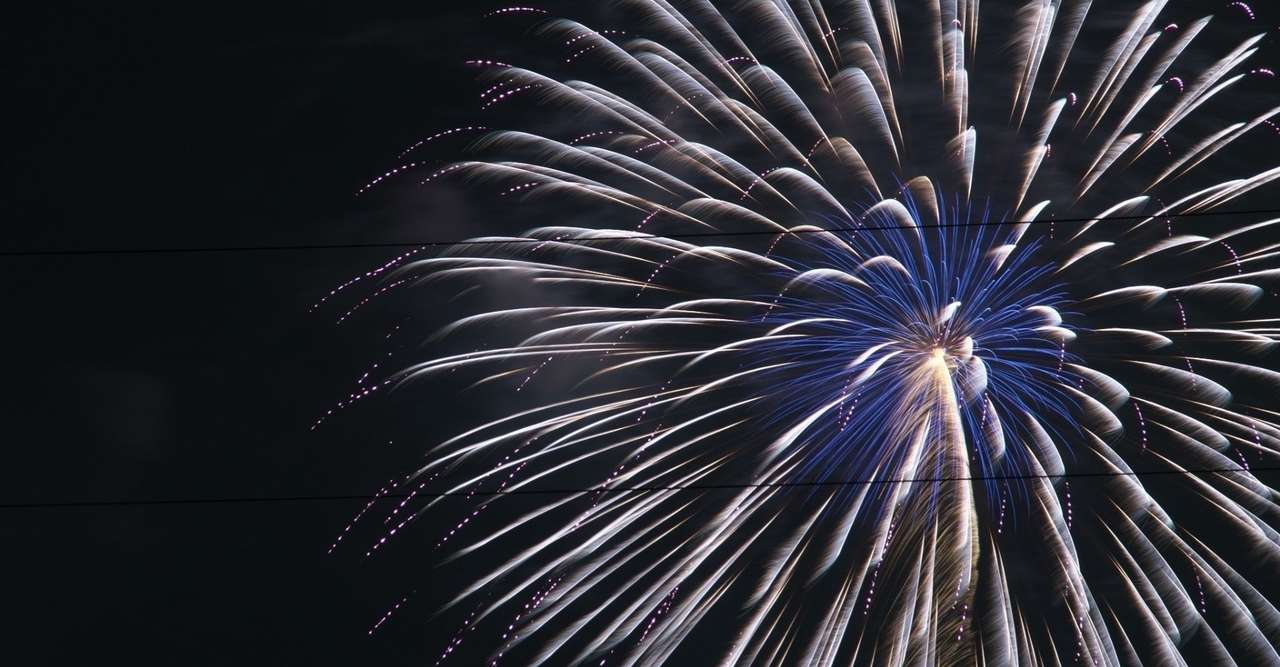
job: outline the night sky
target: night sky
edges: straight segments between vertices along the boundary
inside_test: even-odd
[[[473,120],[475,83],[461,59],[498,56],[507,34],[474,35],[487,2],[444,7],[418,2],[395,7],[339,2],[292,12],[256,5],[206,5],[194,10],[161,4],[120,9],[49,6],[6,20],[5,41],[18,49],[6,107],[19,113],[9,131],[4,249],[182,248],[411,241],[472,236],[488,232],[455,193],[435,191],[370,200],[353,193],[421,136]],[[418,338],[387,339],[397,323],[429,331],[451,295],[423,290],[374,316],[335,325],[340,309],[308,312],[330,288],[393,257],[394,248],[0,257],[6,353],[0,503],[193,498],[220,499],[369,494],[419,461],[426,446],[469,422],[466,402],[438,404],[422,393],[308,430],[382,354],[395,353],[388,366],[419,357]],[[5,574],[5,654],[21,665],[126,660],[141,664],[421,664],[433,661],[457,624],[431,618],[442,597],[435,565],[429,546],[439,527],[429,520],[392,552],[367,560],[361,547],[325,554],[361,500],[1,509]],[[388,608],[408,596],[402,611],[372,639],[366,632]],[[508,499],[512,514],[537,499]]]
[[[160,3],[126,9],[55,6],[8,21],[5,41],[19,48],[10,137],[5,248],[193,247],[379,241],[420,238],[411,206],[372,209],[355,200],[353,191],[423,132],[450,122],[448,102],[472,77],[459,66],[458,14],[419,3],[399,9],[339,3],[292,12],[254,4],[184,9]],[[377,353],[366,332],[307,315],[313,302],[338,283],[386,259],[390,250],[7,258],[2,261],[8,379],[5,383],[6,462],[0,474],[5,502],[370,493],[399,469],[382,440],[334,429],[310,438],[306,427],[335,401]],[[146,664],[416,663],[435,647],[422,613],[401,641],[369,641],[366,629],[419,575],[406,568],[381,582],[383,564],[325,557],[327,547],[359,501],[5,510],[6,654],[28,665],[125,658]]]

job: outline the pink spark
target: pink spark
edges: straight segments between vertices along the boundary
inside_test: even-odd
[[[1170,23],[1163,28],[1163,31],[1166,32],[1175,31],[1179,29],[1178,23]]]
[[[1231,245],[1224,241],[1219,241],[1219,243],[1225,247],[1229,251],[1233,258],[1234,263],[1237,270],[1237,274],[1242,274],[1242,265],[1238,254]]]
[[[1263,76],[1269,78],[1273,78],[1276,76],[1276,72],[1269,68],[1255,68],[1249,72],[1249,74]]]
[[[857,393],[853,395],[853,400],[849,404],[847,410],[842,407],[843,414],[839,415],[841,424],[840,428],[842,431],[846,429],[851,421],[854,412],[861,398],[862,390],[860,387]],[[845,389],[842,395],[842,401],[848,401],[849,393],[854,378],[851,375],[846,381]],[[985,413],[985,404],[984,406],[984,415]]]
[[[513,95],[531,89],[541,87],[541,84],[526,84],[503,92],[495,96],[480,108],[487,109],[495,104],[509,98]]]
[[[1243,451],[1239,448],[1235,448],[1235,451],[1238,457],[1241,462],[1244,471],[1249,471],[1249,465]]]
[[[1066,506],[1066,522],[1070,531],[1073,521],[1072,499],[1069,482],[1064,483]]]
[[[999,516],[997,526],[997,533],[1002,535],[1003,531],[1007,507],[1007,497],[1002,489],[1001,494],[1001,499]]]
[[[957,642],[962,641],[964,633],[967,628],[967,617],[969,609],[968,605],[964,603],[958,603],[960,612],[960,626],[957,631],[955,639]]]
[[[669,122],[674,115],[682,109],[687,108],[693,109],[692,102],[702,95],[696,93],[684,99],[684,103],[677,105],[669,112],[663,116],[663,123]]]
[[[766,170],[753,180],[743,192],[738,201],[746,200],[750,195],[751,190],[758,184],[764,182],[764,177],[781,167],[773,167]]]
[[[811,148],[806,154],[806,159],[810,158],[815,153],[817,149],[827,141],[825,137],[817,140]]]
[[[1238,1],[1230,3],[1229,7],[1241,9],[1247,16],[1250,21],[1255,20],[1255,12],[1249,5],[1243,2]]]
[[[669,611],[673,601],[679,590],[678,584],[666,597],[664,600],[652,614],[647,625],[638,642],[642,644],[650,633],[660,617]]]
[[[369,557],[383,545],[400,530],[417,517],[419,513],[415,512],[399,522],[365,552],[365,557]],[[383,522],[388,523],[410,502],[417,496],[434,477],[423,481],[406,496],[392,511]]]
[[[435,180],[444,175],[468,165],[464,163],[457,163],[445,167],[431,174],[420,183],[420,185],[424,185]]]
[[[485,100],[492,94],[493,94],[503,87],[517,80],[513,77],[499,82],[489,87],[480,94],[480,99]]]
[[[640,297],[654,281],[660,272],[678,256],[680,255],[678,254],[671,257],[658,264],[638,290],[635,295],[636,298]]]
[[[435,663],[437,667],[460,645],[465,637],[465,633],[474,629],[473,619],[483,606],[482,605],[471,612],[461,627],[457,630],[445,649]]]
[[[869,615],[874,596],[875,588],[881,563],[877,563],[873,571],[864,608],[864,616]]]
[[[368,634],[373,635],[375,631],[387,621],[404,603],[409,597],[406,595],[392,607],[369,629]]]
[[[645,144],[633,151],[632,155],[636,155],[650,148],[665,145],[670,145],[676,142],[672,140],[658,140]]]
[[[661,212],[661,208],[648,213],[635,228],[636,231],[639,231]]]
[[[445,535],[436,543],[435,548],[440,549],[452,537],[474,519],[485,509],[490,506],[489,502],[479,505],[466,517],[459,522]],[[495,491],[499,493],[506,489],[509,484],[523,469],[528,464],[527,460],[515,466],[498,486]],[[524,448],[536,440],[536,436],[527,440],[504,457],[494,468],[494,472],[498,471]],[[472,497],[477,487],[473,487],[467,497]]]
[[[553,355],[547,357],[544,361],[525,377],[521,383],[516,387],[516,392],[520,392],[538,373],[540,371],[553,360]]]
[[[385,486],[380,489],[373,497],[349,522],[328,549],[327,553],[332,554],[350,531],[369,510],[384,496],[397,486],[396,482],[392,480]]]
[[[606,131],[600,131],[592,132],[578,136],[570,141],[568,145],[576,145],[584,141],[598,137],[613,135],[620,135],[624,132],[615,130],[608,130]]]
[[[312,305],[308,312],[313,312],[334,296],[364,279],[370,279],[397,266],[405,260],[425,249],[424,246],[403,253],[386,262],[381,266],[356,276],[334,288],[327,294]]]
[[[586,37],[594,35],[600,36],[603,35],[615,35],[622,36],[626,34],[625,31],[617,30],[602,30],[598,31],[590,30],[589,31],[581,33],[564,42],[564,46],[569,46],[578,41]]]
[[[1252,419],[1249,419],[1249,424],[1252,432],[1253,438],[1257,447],[1260,451],[1263,450],[1263,447],[1259,432],[1258,431],[1256,422]]]
[[[423,163],[417,162],[411,162],[396,167],[373,179],[359,189],[355,194],[358,197],[392,176],[416,167]]]
[[[1201,578],[1198,572],[1196,572],[1195,577],[1199,594],[1200,610],[1202,614],[1207,613],[1207,606],[1205,592]]]
[[[566,575],[561,574],[558,578],[550,581],[550,585],[544,589],[535,591],[533,596],[516,615],[508,626],[502,637],[504,645],[489,663],[489,667],[495,667],[504,654],[509,650],[519,636],[516,632],[517,627],[525,616],[535,611],[556,588]]]
[[[1145,452],[1148,444],[1148,437],[1145,419],[1138,403],[1134,401],[1133,405],[1139,422],[1141,443],[1141,448],[1143,452]]]
[[[513,66],[504,62],[486,59],[472,59],[464,61],[464,64],[471,66],[509,68]]]
[[[548,244],[562,240],[566,236],[563,234],[559,234],[551,239],[542,241],[534,247],[532,252],[536,252],[540,250]]]
[[[774,251],[779,243],[786,235],[786,233],[780,233],[774,238],[765,254],[767,256],[771,256]]]
[[[489,128],[482,126],[467,126],[449,129],[442,131],[420,140],[415,143],[400,153],[401,159],[411,152],[425,144],[444,137],[463,132],[472,131],[483,131]]]
[[[348,319],[358,310],[376,298],[400,286],[410,282],[411,281],[407,278],[391,282],[381,287],[376,291],[363,298],[337,319],[336,323],[341,324]]]
[[[484,19],[504,15],[509,15],[523,13],[547,14],[547,11],[539,8],[524,6],[513,6],[492,11],[484,15]]]
[[[1077,99],[1077,95],[1073,92],[1068,92],[1068,102],[1069,106],[1075,106]]]
[[[595,49],[598,45],[596,44],[591,44],[575,52],[565,59],[564,63],[570,63],[589,52]]]
[[[513,186],[501,192],[499,196],[505,196],[530,189],[542,183],[535,181],[533,182],[529,182]]]
[[[312,422],[309,430],[315,431],[325,420],[336,412],[343,410],[352,406],[361,400],[372,395],[380,389],[385,387],[391,384],[392,379],[388,378],[378,384],[368,386],[351,393],[344,399],[336,402],[335,407],[328,410],[322,415]]]

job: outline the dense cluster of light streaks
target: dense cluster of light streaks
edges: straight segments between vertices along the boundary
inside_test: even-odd
[[[1240,170],[1249,141],[1272,141],[1278,107],[1253,109],[1241,90],[1271,83],[1270,69],[1252,64],[1264,34],[1238,31],[1245,3],[1222,4],[1236,24],[1173,13],[1163,0],[1097,9],[1087,0],[1033,0],[980,11],[976,0],[934,0],[905,8],[892,0],[618,1],[626,32],[596,29],[525,6],[494,12],[489,19],[528,21],[566,76],[484,60],[480,107],[489,115],[528,104],[525,130],[499,130],[501,118],[431,135],[430,141],[467,136],[469,159],[441,166],[425,156],[370,183],[467,184],[503,220],[544,220],[523,235],[482,237],[434,255],[399,256],[377,273],[382,285],[459,291],[476,308],[430,339],[440,355],[360,386],[350,402],[379,387],[458,386],[512,410],[434,444],[366,554],[380,550],[425,512],[447,513],[446,496],[472,500],[433,543],[445,565],[484,563],[485,572],[462,584],[440,612],[462,622],[440,659],[464,652],[463,637],[493,635],[472,649],[493,664],[657,664],[677,656],[733,664],[1280,664],[1276,582],[1259,574],[1280,571],[1279,496],[1259,473],[1280,463],[1280,413],[1276,412],[1280,219],[1212,214],[1255,201],[1280,175],[1274,164]],[[557,486],[570,491],[513,514],[503,497]]]

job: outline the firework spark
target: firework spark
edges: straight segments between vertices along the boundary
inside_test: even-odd
[[[1268,85],[1271,70],[1250,64],[1263,35],[1241,35],[1225,50],[1206,43],[1210,19],[1169,21],[1162,0],[1090,24],[1090,1],[1027,1],[1008,16],[980,14],[976,0],[937,0],[910,14],[890,0],[739,2],[628,0],[626,32],[597,29],[522,6],[494,12],[491,19],[529,21],[568,71],[553,75],[482,60],[486,114],[529,103],[562,128],[491,131],[470,145],[471,159],[443,166],[423,156],[370,182],[379,189],[420,168],[488,194],[505,218],[592,215],[597,224],[545,224],[520,235],[395,259],[382,286],[523,286],[527,304],[479,309],[448,326],[434,342],[468,341],[467,351],[444,352],[390,377],[398,387],[466,376],[478,391],[536,401],[437,444],[401,488],[432,484],[475,501],[436,543],[446,562],[483,557],[497,565],[457,591],[444,610],[466,618],[441,657],[453,656],[478,627],[494,629],[487,659],[531,663],[655,664],[677,657],[712,655],[726,664],[1279,664],[1280,620],[1266,573],[1280,571],[1277,492],[1255,474],[1280,462],[1275,346],[1278,339],[1276,219],[1205,215],[1247,201],[1280,177],[1280,168],[1228,174],[1245,141],[1271,141],[1279,108],[1248,110],[1231,95],[1247,85]],[[580,488],[515,517],[487,489],[518,490]],[[402,501],[371,553],[425,512],[447,512],[438,495]],[[1152,486],[1134,471],[1179,472],[1209,468],[1228,472],[1167,477]],[[500,125],[486,121],[431,135],[421,144]],[[1066,483],[1082,471],[1114,477]],[[471,341],[512,337],[476,350]]]

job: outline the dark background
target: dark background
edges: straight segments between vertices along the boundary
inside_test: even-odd
[[[11,171],[4,200],[5,250],[202,247],[443,239],[474,235],[449,193],[369,201],[353,194],[418,138],[474,119],[474,75],[459,64],[466,57],[494,58],[507,29],[484,23],[487,40],[474,39],[478,16],[496,2],[460,6],[319,4],[302,11],[253,6],[133,5],[129,10],[52,6],[10,18],[3,41],[12,47],[7,156]],[[426,403],[416,411],[395,410],[397,427],[377,428],[377,409],[360,420],[333,419],[315,433],[307,430],[375,362],[412,344],[385,338],[397,319],[375,316],[336,325],[341,308],[309,309],[334,286],[387,260],[396,250],[339,250],[24,256],[0,257],[5,362],[0,502],[13,504],[126,499],[239,499],[371,493],[413,464],[433,436],[457,430],[434,417],[466,406]],[[433,622],[431,526],[406,538],[404,548],[375,559],[362,558],[362,546],[325,555],[361,500],[0,508],[6,657],[19,664],[126,659],[145,664],[419,664],[434,660],[456,625]],[[409,596],[397,619],[371,640],[365,633],[389,607]],[[422,290],[407,317],[430,320],[437,304]],[[418,441],[402,441],[399,432],[420,433]]]
[[[482,13],[485,2],[454,10],[426,4],[372,7],[358,3],[311,4],[303,11],[234,4],[185,8],[171,4],[119,8],[52,6],[6,20],[4,41],[16,50],[8,83],[9,133],[4,249],[194,247],[373,241],[458,235],[449,225],[433,229],[430,209],[358,202],[353,193],[421,135],[449,126],[451,101],[472,86],[458,29]],[[312,434],[307,426],[345,394],[378,355],[382,324],[335,326],[335,311],[307,312],[330,288],[396,254],[394,250],[11,257],[0,259],[6,353],[0,502],[13,503],[113,499],[254,497],[370,493],[405,466],[387,452],[386,439],[335,426]],[[441,648],[423,609],[400,641],[369,640],[365,632],[385,609],[430,577],[395,561],[325,556],[329,544],[362,502],[242,503],[0,510],[4,570],[5,658],[19,664],[128,659],[146,664],[407,664]]]

